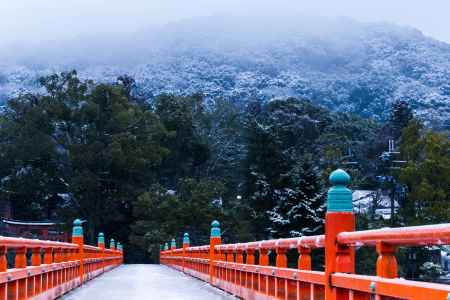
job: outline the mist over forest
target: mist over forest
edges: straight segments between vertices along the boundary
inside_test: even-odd
[[[113,82],[119,75],[128,74],[134,78],[140,93],[149,100],[163,93],[186,95],[201,93],[207,98],[221,97],[240,102],[256,99],[264,101],[275,98],[302,97],[309,99],[315,103],[334,110],[354,112],[366,117],[382,120],[387,118],[386,107],[398,100],[406,100],[430,127],[447,128],[449,117],[450,45],[430,38],[413,28],[384,23],[365,23],[342,17],[314,17],[306,15],[264,15],[242,16],[220,15],[194,18],[170,23],[166,25],[150,27],[132,34],[86,35],[73,39],[55,41],[43,39],[40,43],[18,49],[6,48],[0,50],[1,61],[5,62],[0,71],[0,97],[4,100],[21,92],[37,88],[37,77],[51,73],[76,69],[81,77],[103,82]]]

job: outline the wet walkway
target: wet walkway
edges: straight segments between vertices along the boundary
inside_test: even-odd
[[[62,297],[63,300],[149,300],[153,299],[176,300],[222,300],[237,299],[218,289],[212,287],[208,284],[162,265],[123,265],[115,269],[100,276],[93,280],[88,282],[82,287],[78,288]]]

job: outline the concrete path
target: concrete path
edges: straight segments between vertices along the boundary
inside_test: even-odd
[[[63,300],[160,300],[222,300],[237,299],[218,289],[212,287],[208,284],[167,267],[159,265],[123,265],[90,281],[80,288],[76,289],[62,297]]]

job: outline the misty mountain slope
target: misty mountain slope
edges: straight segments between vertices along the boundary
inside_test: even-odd
[[[216,16],[188,20],[170,24],[161,28],[144,31],[125,37],[90,38],[62,43],[55,48],[46,47],[10,54],[9,61],[15,61],[0,68],[0,97],[5,99],[14,95],[22,89],[32,90],[37,88],[35,80],[39,75],[72,68],[76,68],[83,77],[104,81],[113,81],[117,75],[125,73],[134,76],[142,93],[150,98],[162,93],[189,94],[202,91],[207,97],[226,97],[244,103],[249,99],[267,100],[273,98],[293,96],[304,97],[336,110],[356,112],[361,115],[381,119],[386,118],[388,106],[394,101],[402,99],[408,101],[420,116],[436,127],[450,122],[450,45],[428,38],[415,29],[377,23],[361,23],[344,18],[322,18],[298,16],[286,16],[281,19],[268,16],[251,18]]]

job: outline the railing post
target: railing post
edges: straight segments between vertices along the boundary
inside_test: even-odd
[[[186,254],[186,250],[190,245],[190,240],[189,235],[188,233],[184,233],[183,239],[182,256],[182,270],[184,273],[185,269],[185,264]]]
[[[176,240],[173,238],[171,241],[170,251],[171,250],[175,250],[176,248]]]
[[[115,241],[112,237],[110,240],[109,249],[114,250],[116,249]],[[111,264],[111,268],[114,268],[115,267],[114,263],[115,265],[115,261],[113,258],[110,263]],[[113,251],[111,255],[114,257],[115,253]]]
[[[247,256],[246,259],[246,264],[253,265],[255,264],[255,257],[254,255],[255,251],[256,250],[247,248],[246,251]]]
[[[41,248],[39,247],[35,247],[33,248],[32,249],[32,253],[31,262],[32,266],[40,266],[41,264]]]
[[[303,270],[310,270],[312,269],[311,256],[311,249],[300,246],[297,249],[299,254],[298,261],[298,269]]]
[[[286,268],[287,266],[287,258],[286,254],[287,250],[281,247],[276,246],[276,267],[282,268]]]
[[[0,272],[4,272],[7,271],[7,250],[8,250],[6,246],[0,246]]]
[[[397,261],[395,255],[396,250],[396,246],[395,246],[380,242],[381,243],[377,243],[376,248],[378,255],[376,266],[377,276],[388,278],[396,278],[398,269],[397,265]]]
[[[16,248],[15,264],[15,268],[18,269],[22,269],[27,267],[27,260],[26,255],[27,249],[24,245],[24,247]],[[17,299],[21,300],[23,299],[27,299],[27,278],[25,278],[16,281],[16,290],[17,294],[14,295],[19,297]]]
[[[101,265],[102,273],[106,272],[105,271],[105,241],[104,234],[101,232],[98,234],[97,245],[101,250],[100,257],[101,255]]]
[[[44,264],[52,264],[53,262],[53,248],[49,247],[48,247],[44,249]]]
[[[216,255],[215,246],[221,244],[221,236],[220,223],[216,220],[214,220],[211,224],[210,244],[209,259],[209,270],[210,284],[214,286],[215,263],[216,259]]]
[[[243,257],[244,250],[240,248],[237,246],[235,246],[235,253],[236,257],[235,262],[239,264],[243,264],[244,262],[244,255]]]
[[[8,250],[6,246],[0,246],[0,272],[6,272],[7,270],[7,254]],[[7,299],[7,284],[6,282],[0,284],[0,299]]]
[[[260,247],[262,248],[259,249],[259,255],[260,253],[259,260],[259,265],[264,266],[268,266],[269,264],[269,249]]]
[[[355,217],[353,213],[352,196],[351,190],[346,187],[350,182],[350,176],[343,170],[339,169],[331,173],[329,178],[332,185],[328,192],[327,207],[327,211],[325,221],[325,300],[338,300],[348,299],[348,293],[340,295],[337,289],[333,288],[331,284],[331,277],[333,273],[337,272],[354,273],[355,266],[354,257],[354,250],[349,247],[343,247],[337,244],[337,238],[338,234],[345,231],[347,232],[354,231],[355,227]]]
[[[119,265],[121,265],[123,261],[123,247],[121,243],[119,241],[117,244],[117,250],[118,250],[120,254]]]
[[[84,278],[84,239],[83,232],[82,223],[80,219],[76,219],[73,223],[72,239],[72,243],[77,244],[79,245],[78,250],[77,260],[78,259],[80,263],[79,270],[80,281],[80,285],[83,284]]]

